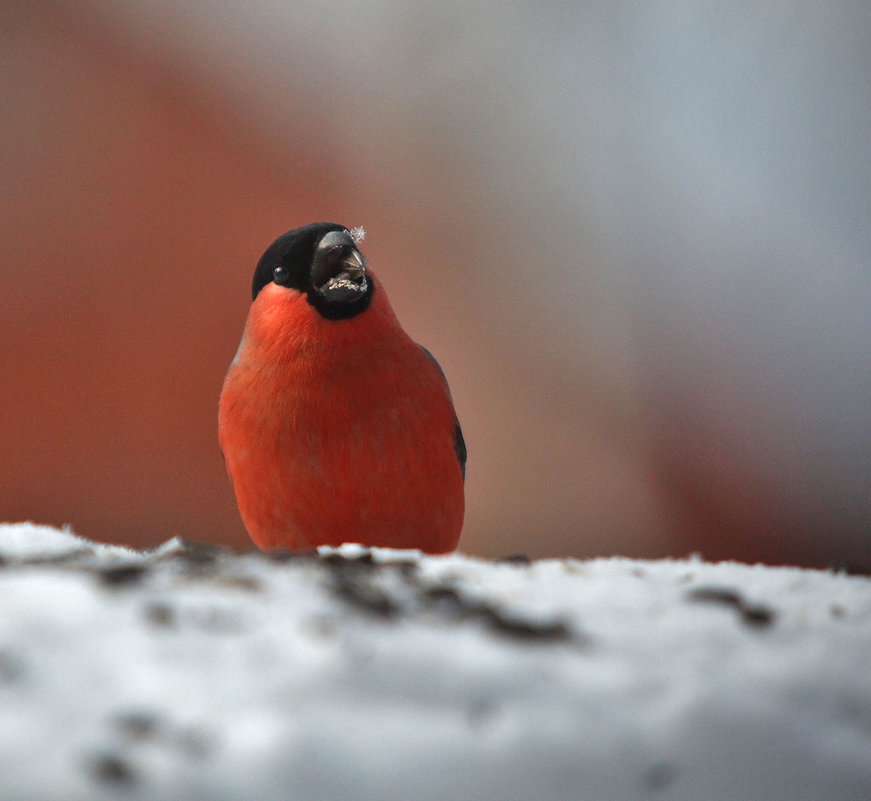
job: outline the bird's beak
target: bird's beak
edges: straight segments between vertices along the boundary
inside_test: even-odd
[[[366,296],[369,288],[366,273],[366,263],[348,231],[332,231],[322,238],[316,249],[311,267],[310,278],[312,288],[326,301],[342,303],[352,302]]]
[[[352,281],[365,281],[366,269],[365,261],[359,251],[355,248],[349,250],[340,261],[342,268],[335,278],[341,278]]]
[[[327,301],[341,303],[353,302],[365,296],[368,289],[365,261],[359,251],[353,246],[345,246],[331,258],[325,260],[319,266],[315,287],[318,293]]]

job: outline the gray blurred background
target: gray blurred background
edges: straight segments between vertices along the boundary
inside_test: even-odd
[[[0,9],[0,189],[2,242],[0,451],[0,518],[71,524],[83,536],[142,545],[176,535],[243,546],[246,542],[216,443],[216,399],[247,312],[252,267],[275,235],[315,219],[366,227],[364,249],[409,333],[435,353],[448,375],[470,451],[463,551],[482,554],[665,556],[698,551],[707,557],[823,565],[871,562],[871,8],[866,2],[438,2],[194,2],[186,0],[7,2]]]

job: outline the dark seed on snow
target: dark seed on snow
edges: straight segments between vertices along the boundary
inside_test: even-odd
[[[493,631],[516,638],[543,641],[558,641],[571,639],[572,634],[570,628],[564,621],[557,619],[540,621],[517,618],[493,607],[483,607],[480,613],[488,625]]]
[[[119,586],[127,584],[133,584],[139,582],[146,572],[146,567],[138,564],[129,564],[110,567],[101,570],[100,575],[102,583],[108,586]]]
[[[670,786],[677,778],[680,772],[679,766],[671,763],[663,762],[652,766],[645,773],[643,779],[643,784],[645,788],[651,791],[659,791],[664,790]]]
[[[717,603],[733,607],[739,614],[742,621],[749,626],[758,627],[770,626],[775,620],[776,612],[764,604],[748,602],[735,589],[719,587],[699,587],[687,592],[687,599],[693,602],[706,602]]]
[[[173,609],[167,604],[158,602],[154,602],[147,605],[144,610],[145,616],[148,622],[154,625],[164,627],[169,627],[173,625],[175,621],[175,615]]]
[[[357,555],[352,555],[348,556],[337,553],[331,553],[320,557],[322,563],[332,567],[343,567],[351,565],[356,566],[363,566],[370,567],[375,565],[372,553],[367,551]]]
[[[386,592],[374,585],[357,577],[353,577],[346,574],[339,573],[335,576],[334,591],[343,601],[367,613],[381,617],[391,617],[399,611],[398,607]]]
[[[92,761],[91,772],[95,779],[103,783],[119,786],[129,786],[135,783],[137,778],[134,771],[127,761],[115,754],[106,753],[98,756]]]
[[[514,553],[495,558],[494,562],[499,563],[521,565],[528,565],[532,563],[532,559],[528,555],[521,553]]]
[[[264,557],[270,561],[279,563],[296,561],[311,560],[318,558],[318,553],[316,549],[302,549],[298,550],[284,549],[271,549],[263,551],[254,548],[253,552]]]
[[[157,731],[159,722],[156,715],[148,712],[135,711],[120,714],[115,717],[114,721],[117,728],[126,736],[132,740],[147,740],[153,737]]]
[[[20,678],[24,671],[24,665],[10,649],[6,648],[0,648],[0,684],[13,682]]]

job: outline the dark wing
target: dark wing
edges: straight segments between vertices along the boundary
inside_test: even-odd
[[[455,428],[454,433],[454,447],[457,458],[461,468],[463,480],[465,480],[466,465],[467,457],[467,451],[460,423],[454,413]],[[433,363],[437,367],[450,394],[448,383],[445,374],[438,362],[430,351],[422,345],[418,345],[421,349]]]
[[[461,427],[459,422],[455,415],[454,447],[461,469],[463,480],[465,479],[467,455],[467,451]]]

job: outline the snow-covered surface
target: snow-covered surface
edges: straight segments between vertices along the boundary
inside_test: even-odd
[[[535,799],[791,799],[871,799],[871,579],[841,574],[695,560],[647,562],[619,559],[486,562],[458,555],[439,557],[350,546],[299,556],[232,552],[173,541],[145,553],[83,541],[68,531],[20,523],[0,526],[0,798],[75,801],[79,799]]]

